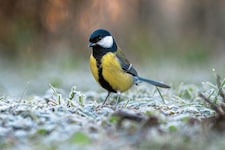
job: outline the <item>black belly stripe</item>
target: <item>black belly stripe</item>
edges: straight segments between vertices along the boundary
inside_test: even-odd
[[[97,60],[98,75],[99,79],[98,79],[100,84],[101,84],[102,87],[111,92],[112,92],[116,93],[116,89],[115,91],[110,84],[105,80],[102,74],[102,70],[101,61],[99,60]]]

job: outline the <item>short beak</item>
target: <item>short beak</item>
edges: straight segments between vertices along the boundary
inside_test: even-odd
[[[90,42],[88,46],[88,47],[92,47],[96,45],[96,43],[92,43]]]

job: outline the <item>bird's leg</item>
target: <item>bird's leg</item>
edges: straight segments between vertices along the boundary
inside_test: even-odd
[[[108,91],[108,93],[102,105],[103,107],[104,105],[111,93],[111,92]]]
[[[120,98],[121,92],[119,91],[117,91],[117,95],[116,106],[118,103]]]

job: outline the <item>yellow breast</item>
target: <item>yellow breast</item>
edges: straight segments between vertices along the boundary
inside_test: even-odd
[[[98,82],[99,77],[98,76],[98,71],[96,59],[92,56],[94,55],[91,55],[90,58],[89,62],[90,64],[89,63],[91,71],[96,81]]]
[[[118,59],[115,55],[115,54],[110,52],[106,54],[102,57],[102,74],[104,78],[112,87],[115,91],[119,91],[123,92],[127,90],[132,86],[133,82],[133,77],[132,75],[127,73],[122,70],[124,69],[122,69]]]

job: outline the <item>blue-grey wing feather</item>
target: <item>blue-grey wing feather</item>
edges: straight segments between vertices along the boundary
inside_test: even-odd
[[[133,64],[130,64],[128,60],[126,58],[124,54],[119,50],[116,52],[116,55],[118,59],[120,62],[122,69],[126,72],[134,76],[138,76],[137,72],[132,65]]]

